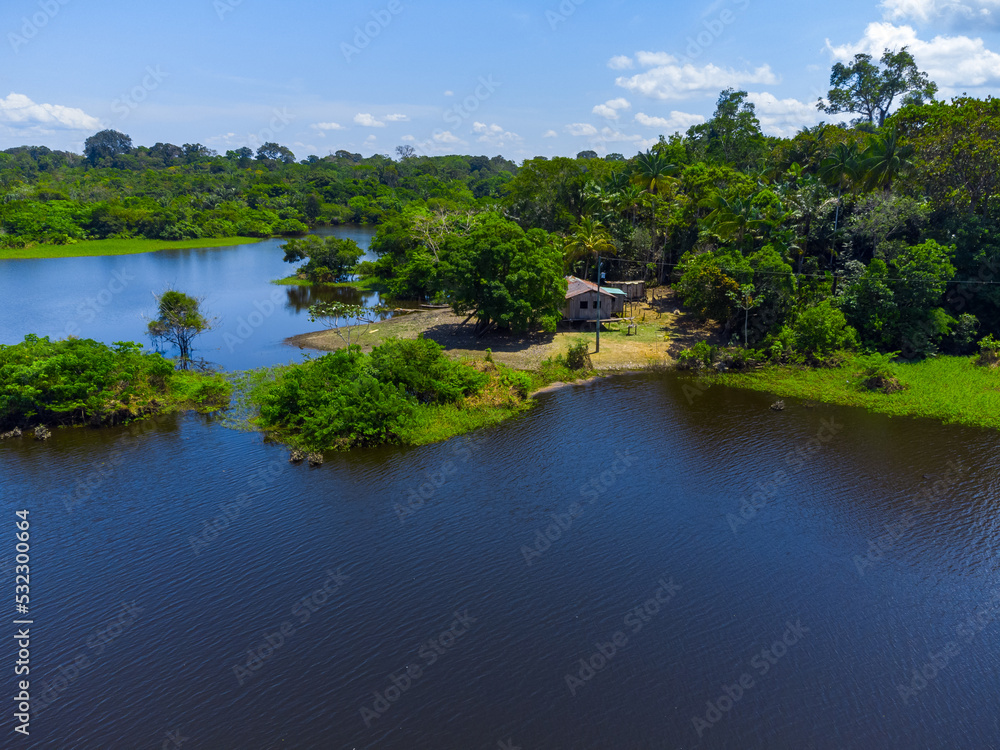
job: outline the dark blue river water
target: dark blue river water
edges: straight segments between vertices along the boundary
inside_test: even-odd
[[[0,623],[0,694],[6,702],[3,748],[405,749],[808,748],[1000,748],[1000,513],[997,433],[791,402],[783,413],[769,410],[769,396],[715,387],[704,393],[670,373],[612,378],[543,395],[534,409],[500,426],[438,445],[329,455],[323,467],[291,466],[285,450],[192,413],[126,428],[60,430],[45,444],[23,439],[0,442],[0,586],[14,594],[15,511],[27,508],[31,522],[30,689],[34,712],[27,739],[13,733],[16,649],[13,601]],[[200,281],[185,268],[226,267],[226,250],[173,254],[173,263],[138,255],[170,280]],[[253,337],[235,361],[275,360],[280,332]],[[98,277],[121,259],[85,259],[76,272]],[[221,292],[203,281],[209,300],[252,299],[235,288]],[[263,283],[281,274],[271,252],[261,263]],[[257,247],[233,251],[234,267],[251,263]],[[56,288],[21,290],[40,300]],[[308,329],[299,315],[290,334]]]
[[[9,521],[0,559],[12,562],[14,510],[27,507],[32,518],[32,690],[45,707],[32,723],[30,740],[5,746],[60,748],[160,748],[176,732],[190,748],[759,748],[996,747],[1000,744],[997,600],[997,435],[988,432],[880,417],[842,408],[792,406],[776,415],[764,395],[715,388],[689,402],[678,376],[622,377],[545,395],[534,410],[500,427],[440,445],[333,456],[319,469],[290,466],[284,450],[194,415],[167,418],[148,430],[59,431],[47,444],[9,440],[0,450],[1,512]],[[16,656],[9,641],[1,656],[11,666]]]

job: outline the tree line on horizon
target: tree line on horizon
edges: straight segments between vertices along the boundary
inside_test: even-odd
[[[1000,333],[1000,100],[965,97],[935,101],[936,88],[905,49],[833,66],[829,95],[817,105],[827,114],[851,113],[855,121],[804,128],[791,138],[765,136],[746,91],[723,90],[712,118],[631,157],[582,152],[575,157],[536,157],[518,165],[499,156],[420,156],[401,146],[395,160],[381,154],[366,158],[345,151],[295,162],[293,153],[275,143],[218,155],[197,144],[134,147],[124,134],[96,133],[82,156],[26,147],[0,152],[0,248],[36,242],[69,242],[104,237],[180,238],[295,235],[317,225],[353,222],[378,225],[372,248],[379,258],[356,269],[378,279],[399,297],[438,297],[477,317],[481,330],[551,327],[561,306],[560,285],[566,272],[596,279],[596,253],[601,252],[605,277],[673,284],[685,303],[718,325],[725,338],[764,349],[779,358],[851,345],[914,356],[969,351],[983,335]]]

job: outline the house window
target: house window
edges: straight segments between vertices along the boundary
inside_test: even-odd
[[[597,309],[601,308],[600,307],[600,300],[597,300],[594,304],[594,308]]]
[[[588,302],[586,301],[580,301],[580,309],[583,310],[588,308]]]

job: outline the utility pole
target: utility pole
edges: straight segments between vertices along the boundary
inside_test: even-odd
[[[600,251],[598,251],[597,258],[597,311],[596,334],[596,342],[595,353],[599,353],[600,343],[600,337],[601,315],[602,311],[600,294],[601,272],[601,262]]]

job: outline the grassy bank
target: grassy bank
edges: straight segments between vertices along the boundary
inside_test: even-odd
[[[261,238],[241,237],[207,238],[191,240],[174,241],[141,239],[112,239],[83,241],[68,245],[50,245],[40,244],[25,248],[16,248],[0,249],[0,260],[9,259],[33,259],[128,255],[172,249],[214,248],[261,242]]]
[[[381,292],[385,291],[385,287],[378,279],[372,278],[367,278],[355,281],[332,283],[319,283],[298,277],[293,275],[285,278],[273,280],[271,283],[276,285],[308,287],[317,286],[317,287],[352,288],[367,292]]]
[[[861,407],[873,412],[897,416],[927,417],[947,423],[957,423],[1000,430],[1000,370],[975,365],[970,357],[939,357],[918,362],[893,364],[893,371],[905,390],[889,394],[871,391],[863,386],[864,359],[856,355],[848,359],[842,367],[813,369],[794,367],[770,367],[758,371],[743,373],[734,372],[710,376],[714,382],[730,386],[768,392],[779,396]]]

